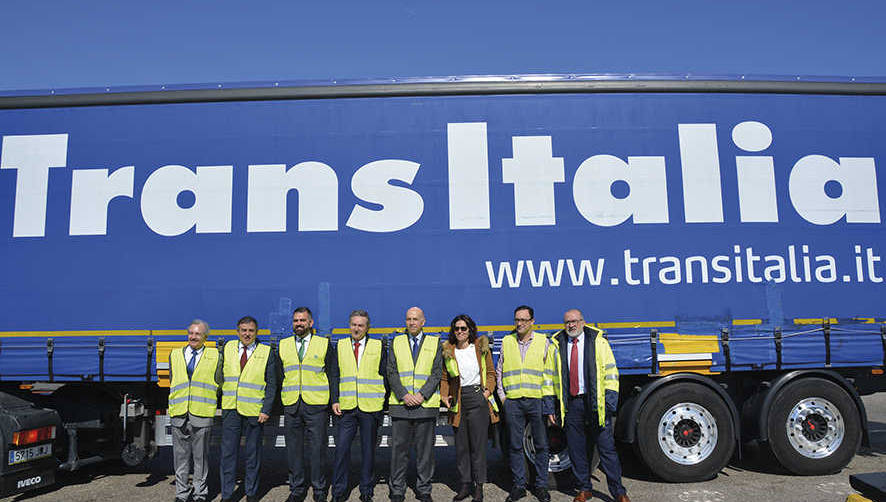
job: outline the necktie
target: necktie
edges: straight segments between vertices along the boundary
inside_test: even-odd
[[[354,345],[354,352],[355,360],[359,366],[359,352],[360,342],[356,341]]]
[[[578,337],[572,339],[573,342],[571,351],[569,367],[569,376],[570,394],[575,397],[579,392],[579,380],[578,373],[579,369],[578,358]]]
[[[301,338],[297,340],[299,345],[298,348],[298,352],[299,360],[302,361],[304,357],[304,351],[305,353],[304,344],[304,340],[305,339]]]
[[[414,361],[416,360],[419,348],[418,337],[416,336],[412,338],[412,356]]]
[[[197,352],[192,350],[190,359],[187,365],[187,371],[189,380],[191,378],[194,371],[195,366],[196,362],[196,358]]]
[[[247,350],[246,346],[244,346],[240,360],[240,363],[241,373],[244,368],[247,362]]]

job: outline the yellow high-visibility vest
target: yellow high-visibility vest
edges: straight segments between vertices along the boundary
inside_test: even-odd
[[[408,334],[402,334],[395,337],[393,343],[393,348],[397,363],[397,367],[401,384],[406,388],[409,393],[417,393],[426,382],[430,376],[436,354],[439,349],[439,337],[424,334],[417,359],[414,364]],[[424,401],[421,406],[427,408],[440,408],[440,390],[438,384],[433,395]],[[389,405],[403,405],[392,392],[389,398]]]
[[[199,361],[196,365],[190,380],[188,379],[187,366],[182,349],[174,349],[171,354],[171,370],[172,377],[168,402],[168,415],[173,416],[180,416],[189,413],[196,416],[205,417],[214,417],[217,406],[217,385],[215,377],[219,359],[218,349],[204,346],[202,354]]]
[[[305,351],[303,360],[299,359],[295,336],[287,337],[280,342],[279,349],[280,357],[283,364],[284,379],[281,392],[282,403],[287,406],[296,403],[300,397],[309,405],[328,405],[330,397],[328,377],[324,370],[325,360],[329,342],[328,338],[313,334]]]
[[[383,376],[379,373],[382,351],[382,345],[380,341],[364,337],[360,343],[365,343],[359,367],[354,354],[351,337],[337,341],[337,355],[340,372],[339,395],[339,404],[342,410],[349,410],[357,408],[365,412],[377,412],[383,408],[385,392]]]
[[[223,371],[224,379],[222,387],[222,409],[236,409],[242,416],[255,417],[260,415],[265,392],[266,384],[265,375],[270,353],[270,346],[258,342],[241,373],[240,364],[240,355],[238,351],[238,340],[227,342],[224,349],[224,366]]]
[[[502,363],[502,386],[508,399],[513,399],[526,397],[539,399],[547,395],[554,396],[555,358],[551,353],[555,346],[552,342],[548,348],[549,342],[543,334],[534,333],[533,338],[523,360],[521,356],[516,334],[509,334],[503,338],[501,351]]]

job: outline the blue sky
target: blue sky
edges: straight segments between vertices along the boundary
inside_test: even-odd
[[[651,73],[820,75],[886,77],[886,31],[882,27],[886,4],[873,0],[840,2],[816,0],[792,1],[558,1],[333,1],[248,2],[243,0],[122,2],[118,1],[3,1],[3,28],[0,32],[0,90],[282,80],[319,80],[479,74],[569,73]]]

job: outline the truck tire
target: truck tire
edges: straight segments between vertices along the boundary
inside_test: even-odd
[[[852,398],[842,387],[831,381],[820,378],[805,378],[787,384],[774,399],[768,414],[767,427],[770,449],[780,464],[793,473],[801,475],[822,475],[837,472],[848,464],[860,446],[862,431],[858,410]]]
[[[733,424],[727,404],[714,391],[703,385],[686,382],[680,382],[660,389],[651,395],[643,405],[638,419],[636,448],[639,456],[654,474],[665,481],[674,482],[691,482],[712,479],[729,462],[735,447]]]

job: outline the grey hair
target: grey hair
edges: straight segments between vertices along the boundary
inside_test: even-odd
[[[367,326],[370,325],[370,317],[367,311],[362,309],[356,309],[351,312],[349,316],[349,320],[354,317],[365,317],[367,320]]]
[[[189,323],[188,327],[195,325],[199,325],[202,326],[204,333],[204,339],[208,338],[210,332],[210,328],[207,322],[203,320],[198,318],[193,320]]]

